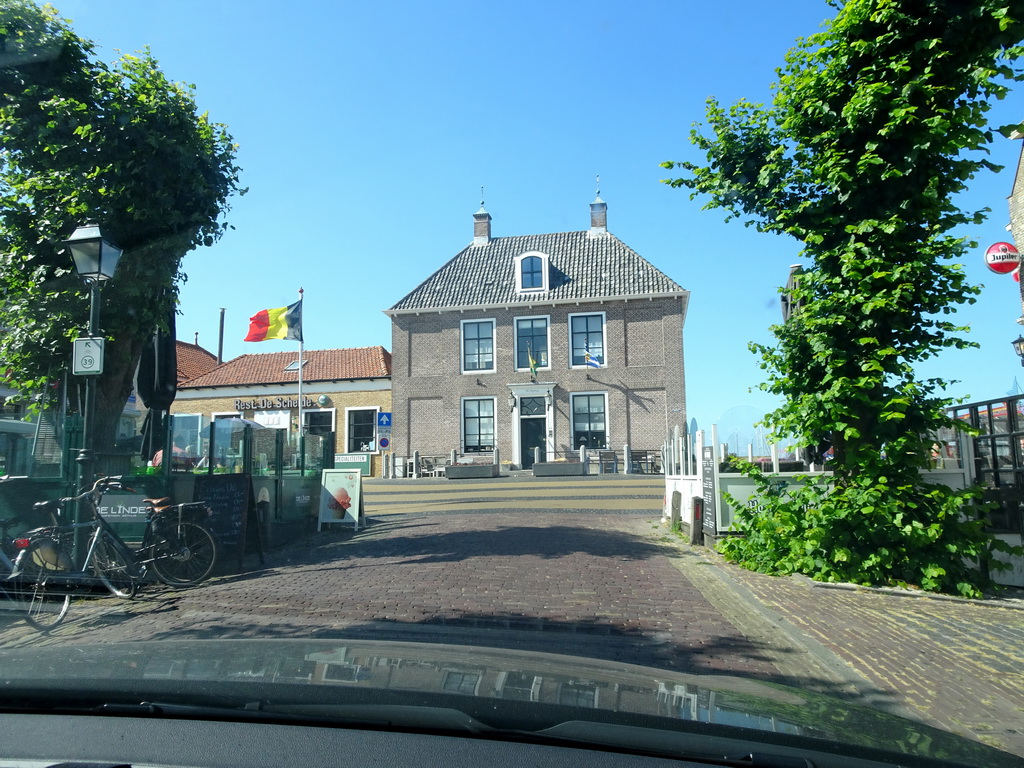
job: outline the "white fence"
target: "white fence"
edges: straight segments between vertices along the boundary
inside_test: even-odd
[[[725,493],[742,505],[757,505],[756,484],[750,477],[737,473],[722,473],[720,468],[727,456],[728,447],[717,442],[717,428],[713,426],[709,447],[714,446],[715,450],[706,452],[704,430],[692,436],[675,434],[665,445],[666,489],[662,520],[668,522],[677,520],[693,541],[695,537],[695,524],[712,539],[729,534],[735,515],[735,509],[725,501]],[[972,440],[962,435],[956,455],[936,458],[937,468],[926,471],[927,479],[959,490],[974,484]],[[777,446],[772,446],[772,471],[764,473],[784,492],[787,487],[795,487],[808,477],[826,477],[832,474],[811,466],[810,470],[795,472],[780,472]],[[1003,585],[1024,587],[1024,558],[1009,558],[1000,555],[996,558],[1010,564],[1013,570],[992,572],[992,579]],[[694,499],[701,499],[702,507],[713,513],[714,519],[694,521]],[[1016,547],[1022,544],[1021,535],[999,533],[997,537]],[[710,458],[701,462],[698,457]],[[748,459],[753,459],[748,448]]]

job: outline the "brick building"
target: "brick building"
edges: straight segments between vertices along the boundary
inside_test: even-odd
[[[453,449],[464,455],[490,455],[497,446],[502,459],[524,468],[532,466],[535,446],[548,461],[575,452],[582,444],[593,450],[658,450],[673,427],[686,424],[683,358],[683,328],[689,293],[607,230],[607,206],[599,197],[591,205],[590,230],[539,235],[491,237],[491,217],[482,207],[474,216],[474,241],[387,311],[392,323],[393,447],[397,454],[445,455]]]
[[[196,455],[201,454],[200,435],[213,419],[231,417],[245,418],[267,427],[286,430],[290,438],[297,436],[299,423],[297,351],[242,355],[179,385],[177,396],[172,406],[175,436]],[[302,419],[308,434],[335,434],[337,453],[371,453],[375,472],[379,471],[379,452],[376,442],[377,412],[391,409],[391,356],[382,346],[348,349],[304,350]]]
[[[1013,241],[1019,250],[1024,247],[1024,148],[1023,146],[1018,159],[1018,163],[1008,202],[1010,223],[1009,227]],[[1024,280],[1021,284],[1021,317],[1024,317]],[[1024,134],[1014,131],[1010,138],[1019,140],[1024,139]]]

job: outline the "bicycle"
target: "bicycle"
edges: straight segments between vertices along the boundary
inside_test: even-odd
[[[209,577],[216,565],[217,543],[205,522],[213,513],[207,504],[199,502],[160,506],[169,499],[144,499],[148,505],[142,542],[134,552],[98,511],[103,494],[109,490],[130,490],[119,477],[102,477],[95,482],[92,488],[77,496],[42,502],[33,505],[34,510],[49,513],[53,525],[29,532],[30,539],[14,564],[17,572],[21,563],[41,563],[54,572],[51,576],[71,589],[94,584],[96,579],[115,596],[131,599],[151,568],[156,578],[172,587],[194,586]],[[79,529],[92,529],[79,569],[71,556],[71,542]],[[69,524],[61,521],[62,513],[70,503],[79,503],[90,513],[90,520]]]
[[[52,558],[55,550],[43,553],[40,544],[24,559],[22,553],[31,546],[31,539],[21,538],[13,541],[10,537],[10,530],[14,525],[24,522],[18,517],[0,520],[0,567],[5,576],[0,579],[0,592],[13,611],[19,614],[32,626],[43,631],[56,627],[66,617],[72,596],[65,591],[54,590],[50,583],[51,572],[36,561],[45,562]],[[23,560],[20,567],[15,563],[19,559]],[[11,560],[10,554],[15,555],[15,560]],[[46,557],[35,557],[44,553]]]

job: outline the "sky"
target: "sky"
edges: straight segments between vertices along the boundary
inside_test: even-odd
[[[251,314],[295,302],[303,288],[306,349],[392,345],[386,310],[472,241],[472,219],[483,194],[495,237],[587,229],[598,174],[610,231],[691,293],[684,337],[688,415],[703,429],[717,423],[745,443],[741,428],[779,402],[756,387],[765,377],[747,343],[770,343],[769,327],[781,320],[777,289],[800,258],[797,241],[756,231],[664,184],[663,160],[701,159],[687,138],[692,125],[703,120],[706,99],[767,101],[785,52],[834,13],[824,0],[735,0],[727,4],[693,0],[455,2],[201,0],[55,0],[54,4],[79,34],[95,41],[104,60],[149,46],[170,79],[194,84],[198,106],[233,134],[247,194],[233,199],[227,221],[234,227],[214,246],[193,251],[185,257],[177,336],[217,353],[221,307],[225,309],[224,357],[290,350],[296,342],[243,343]],[[1017,283],[984,267],[985,247],[1009,239],[1007,201],[1022,142],[996,138],[990,157],[1005,170],[978,176],[960,202],[966,208],[992,208],[988,223],[958,232],[980,243],[963,262],[971,282],[985,285],[977,303],[957,313],[979,349],[947,352],[921,369],[923,374],[958,380],[948,394],[973,400],[997,399],[1024,383],[1024,371],[1010,344],[1021,332]],[[1019,91],[996,105],[990,113],[994,126],[1021,119]]]

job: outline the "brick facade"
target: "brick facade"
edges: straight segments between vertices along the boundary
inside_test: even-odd
[[[548,434],[548,451],[560,455],[574,451],[570,400],[573,394],[598,393],[607,396],[607,448],[621,450],[627,443],[631,450],[658,450],[673,427],[686,424],[683,355],[683,324],[686,298],[678,297],[547,305],[525,305],[491,310],[439,311],[393,315],[392,352],[394,362],[392,386],[395,406],[394,449],[397,454],[447,455],[453,449],[463,453],[462,403],[464,398],[493,398],[495,414],[495,442],[503,459],[519,466],[521,410],[509,411],[509,390],[531,383],[530,370],[515,370],[515,318],[548,317],[550,369],[539,368],[536,383],[549,386],[552,396],[551,410],[543,417]],[[604,317],[605,368],[573,368],[570,364],[569,315],[602,313]],[[462,324],[474,320],[494,320],[494,372],[461,372]]]

